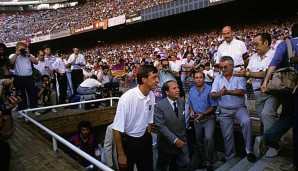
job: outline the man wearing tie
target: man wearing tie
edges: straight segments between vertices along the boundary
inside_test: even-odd
[[[154,121],[157,128],[157,145],[158,151],[157,170],[162,171],[166,170],[168,166],[170,166],[169,170],[189,170],[190,162],[188,149],[186,141],[186,126],[184,113],[185,107],[185,102],[179,98],[180,90],[179,92],[179,87],[176,81],[171,80],[163,83],[162,89],[167,97],[159,101],[155,106]]]

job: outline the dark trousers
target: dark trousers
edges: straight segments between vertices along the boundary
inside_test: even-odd
[[[159,150],[158,153],[157,167],[157,171],[166,171],[168,167],[169,169],[169,171],[189,171],[190,162],[189,157],[189,153],[182,153],[182,152],[179,154],[169,154]]]
[[[83,82],[83,77],[84,79],[83,74],[83,70],[81,69],[77,69],[79,70],[72,70],[71,72],[71,76],[73,87],[74,94],[77,95],[77,89],[79,85]]]
[[[294,104],[294,99],[292,95],[288,95],[286,96],[282,96],[278,97],[281,103],[282,107],[282,109],[279,120],[274,123],[265,133],[264,131],[264,137],[265,143],[266,145],[274,148],[278,148],[278,143],[280,139],[287,131],[293,127],[293,118],[295,105],[297,105],[298,104]]]
[[[9,171],[10,162],[11,150],[10,145],[6,142],[5,141],[0,139],[0,149],[1,161],[0,170],[3,171]]]
[[[59,86],[59,102],[60,104],[64,104],[66,102],[67,88],[67,78],[65,73],[61,76],[58,74],[57,73],[57,78]]]
[[[293,159],[293,163],[297,168],[298,166],[298,104],[297,106],[298,102],[298,91],[297,89],[294,95],[294,102],[295,106],[294,115],[293,134],[293,153],[294,157]]]
[[[19,95],[18,91],[20,94],[22,100],[23,101],[18,104],[19,108],[17,109],[22,110],[23,110],[28,108],[26,91],[29,99],[31,109],[32,108],[36,108],[37,106],[37,89],[36,87],[32,76],[14,76],[15,79],[14,79],[13,83],[16,89],[17,95]]]
[[[134,166],[136,163],[137,170],[142,171],[153,171],[153,162],[152,141],[152,135],[146,131],[144,135],[140,137],[132,137],[125,134],[122,134],[122,143],[124,151],[127,157],[127,168],[121,168],[120,166],[120,171],[132,171],[134,170]]]

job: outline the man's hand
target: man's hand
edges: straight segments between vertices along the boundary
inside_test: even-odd
[[[8,97],[9,107],[9,109],[12,109],[16,107],[18,103],[19,103],[23,100],[21,100],[21,97],[17,96],[18,97],[13,96],[9,96],[11,97]]]
[[[247,72],[242,66],[240,70],[235,72],[234,75],[238,77],[245,77]]]
[[[203,117],[204,116],[203,113],[200,113],[200,115],[199,113],[195,119],[196,120],[200,121]]]
[[[127,158],[125,154],[121,154],[123,155],[119,155],[118,159],[119,165],[121,168],[126,168],[127,166]]]
[[[178,138],[175,143],[176,147],[178,148],[182,148],[185,144],[183,141]]]
[[[228,91],[224,85],[223,87],[220,91],[221,96],[227,95],[228,93]]]
[[[291,57],[290,59],[290,63],[293,64],[294,64],[298,63],[298,57]]]
[[[268,82],[264,80],[261,87],[262,92],[264,93],[269,91],[267,87]]]

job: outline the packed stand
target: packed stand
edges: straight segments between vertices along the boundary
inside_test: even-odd
[[[3,20],[3,25],[1,25],[0,38],[0,42],[6,42],[4,43],[15,42],[30,39],[40,36],[51,34],[67,30],[70,30],[70,28],[81,28],[87,26],[93,25],[94,21],[100,21],[121,15],[126,14],[130,14],[143,9],[154,6],[164,3],[170,2],[172,0],[151,0],[141,1],[135,0],[131,1],[127,0],[119,0],[115,1],[111,0],[97,0],[89,2],[73,7],[69,7],[61,9],[51,10],[39,11],[20,13],[12,14],[14,15],[1,16],[0,20]]]

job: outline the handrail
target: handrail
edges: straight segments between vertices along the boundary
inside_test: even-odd
[[[43,107],[36,108],[23,110],[19,111],[19,115],[20,114],[27,120],[31,122],[47,133],[52,136],[53,146],[53,150],[56,151],[57,149],[57,140],[68,147],[72,150],[92,163],[99,168],[106,171],[113,171],[113,170],[96,159],[83,151],[61,137],[60,136],[49,129],[45,127],[27,115],[27,112],[32,111],[40,110],[45,109],[50,109],[59,107],[63,107],[81,104],[88,103],[97,102],[101,101],[110,100],[111,102],[111,107],[112,105],[112,101],[120,98],[118,97],[110,97],[108,98],[100,99],[77,102],[65,104],[56,105]]]

